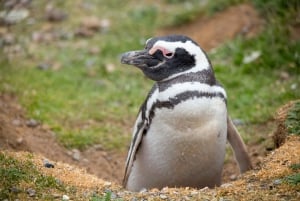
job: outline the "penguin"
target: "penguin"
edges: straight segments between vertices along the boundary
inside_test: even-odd
[[[121,63],[134,66],[141,70],[145,76],[155,82],[146,99],[140,108],[133,130],[131,143],[127,157],[123,182],[124,187],[131,191],[140,191],[144,189],[171,187],[186,187],[201,188],[208,187],[212,188],[221,184],[221,177],[225,154],[225,147],[228,139],[242,173],[253,168],[244,143],[227,112],[227,97],[226,92],[220,83],[216,80],[211,63],[206,54],[197,43],[187,36],[179,35],[168,35],[148,39],[143,50],[125,52],[121,57]]]

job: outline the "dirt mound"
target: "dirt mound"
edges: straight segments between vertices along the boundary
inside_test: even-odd
[[[178,27],[174,27],[161,30],[157,33],[160,35],[171,34],[181,34],[188,35],[200,44],[203,49],[207,50],[212,49],[225,42],[232,39],[238,35],[242,35],[246,37],[253,37],[262,29],[263,21],[259,16],[255,9],[251,5],[247,4],[241,4],[230,8],[211,17],[204,18],[202,17],[188,24]]]
[[[285,141],[287,137],[287,129],[285,123],[286,118],[289,111],[294,105],[295,103],[299,101],[299,100],[297,101],[292,101],[286,104],[277,110],[275,117],[276,122],[277,126],[277,130],[274,132],[273,139],[276,148],[280,147]]]
[[[126,191],[119,185],[112,182],[105,181],[87,173],[85,170],[76,168],[64,163],[56,162],[54,168],[47,168],[43,167],[43,157],[36,154],[29,158],[26,152],[6,152],[4,153],[22,161],[27,160],[32,161],[43,174],[50,175],[60,180],[65,184],[75,187],[76,191],[71,196],[71,200],[86,200],[86,196],[95,192],[103,193],[106,192],[111,192],[114,198],[120,198],[123,200],[206,200],[280,200],[300,200],[299,185],[288,183],[286,179],[292,175],[299,174],[300,169],[291,168],[291,165],[300,163],[300,137],[292,136],[287,138],[286,143],[267,157],[264,161],[260,170],[253,170],[248,172],[241,178],[234,182],[224,184],[220,187],[213,189],[203,188],[205,189],[179,188],[165,188],[161,190],[154,189],[137,193]]]

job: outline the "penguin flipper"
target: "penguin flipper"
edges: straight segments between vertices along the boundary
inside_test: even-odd
[[[143,137],[147,132],[149,125],[149,115],[152,108],[152,106],[154,102],[149,101],[150,97],[154,97],[154,100],[156,96],[155,92],[158,88],[156,84],[155,84],[150,91],[146,99],[142,105],[141,107],[133,130],[132,139],[125,166],[125,172],[123,180],[123,186],[126,187],[128,179],[129,176],[138,150],[141,144]]]
[[[239,165],[240,171],[242,173],[243,173],[249,170],[253,169],[253,167],[251,163],[250,158],[247,152],[246,147],[242,139],[232,121],[230,117],[228,115],[227,120],[227,138],[234,152],[235,157]]]
[[[123,186],[126,187],[129,175],[130,175],[131,170],[133,163],[134,162],[136,153],[141,143],[144,133],[146,129],[146,125],[145,121],[144,121],[139,118],[138,118],[136,122],[135,127],[136,132],[134,133],[132,142],[131,143],[127,158],[125,168],[125,172],[123,180]],[[137,116],[140,117],[141,113]]]

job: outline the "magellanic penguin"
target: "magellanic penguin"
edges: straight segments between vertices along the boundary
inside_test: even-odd
[[[226,93],[223,87],[217,82],[210,62],[207,56],[197,43],[188,37],[180,35],[169,35],[161,37],[152,38],[146,41],[146,46],[144,50],[127,52],[122,55],[121,62],[125,64],[133,65],[141,69],[145,76],[155,81],[155,83],[141,107],[133,131],[132,140],[127,159],[123,184],[128,190],[137,191],[144,189],[171,187],[193,187],[198,188],[219,186],[221,182],[221,177],[225,154],[225,147],[227,139],[232,147],[242,173],[252,168],[245,146],[227,112]]]

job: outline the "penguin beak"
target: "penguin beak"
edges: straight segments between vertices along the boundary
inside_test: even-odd
[[[121,59],[121,63],[124,64],[133,65],[139,68],[151,67],[152,66],[156,64],[157,64],[158,61],[153,56],[149,54],[147,50],[141,50],[137,51],[132,51],[122,54]]]

